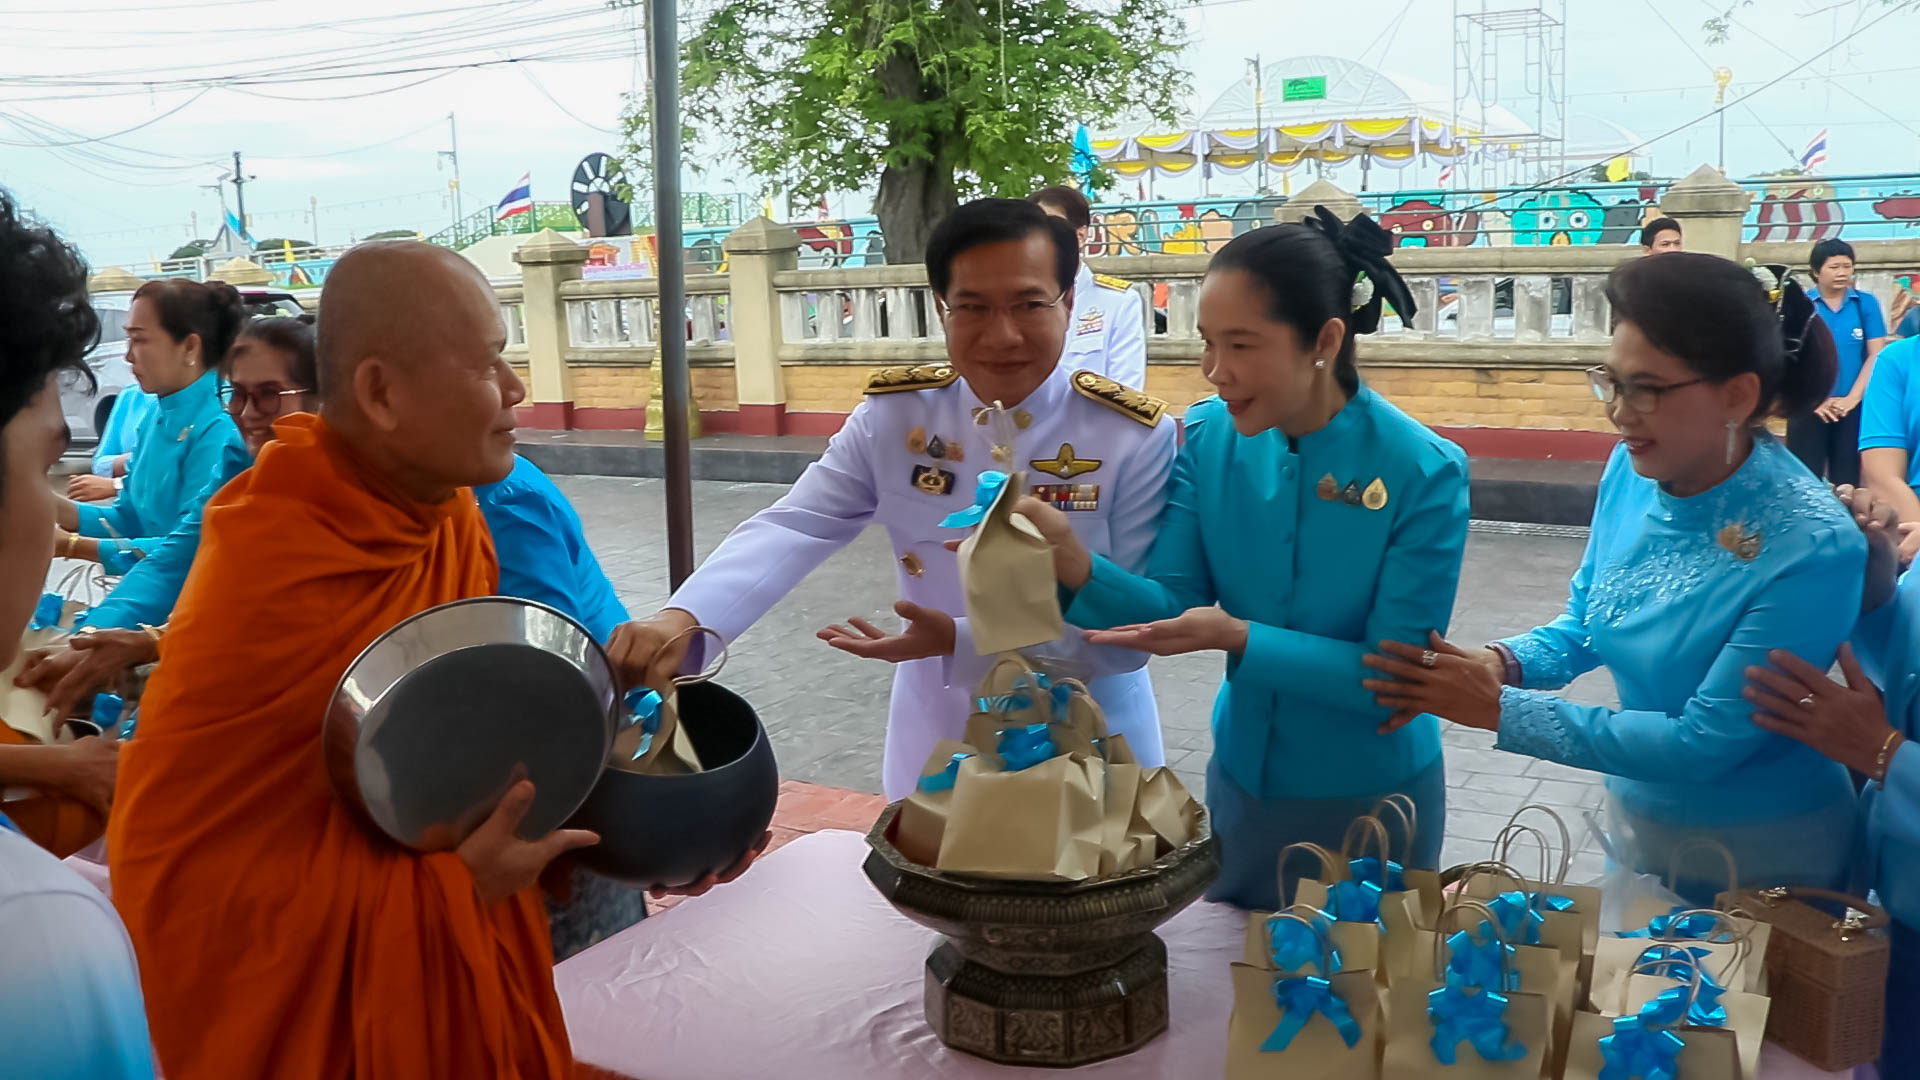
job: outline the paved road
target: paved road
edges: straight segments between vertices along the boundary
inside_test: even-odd
[[[823,626],[855,615],[893,624],[894,572],[884,534],[872,528],[817,570],[736,643],[722,681],[752,701],[766,722],[785,776],[865,791],[878,791],[890,668],[832,650],[813,636]],[[1448,864],[1482,856],[1508,815],[1529,801],[1555,806],[1581,836],[1581,811],[1600,808],[1603,794],[1595,774],[1494,751],[1490,734],[1448,726],[1444,737],[1449,781]],[[1584,540],[1573,536],[1476,532],[1470,537],[1453,626],[1454,639],[1474,643],[1532,627],[1561,611],[1568,577],[1578,563]],[[667,596],[663,490],[658,480],[556,476],[585,521],[588,537],[621,595],[636,616],[653,612]],[[1203,793],[1211,703],[1223,672],[1217,656],[1155,659],[1151,667],[1171,764],[1195,793]],[[696,556],[703,558],[733,526],[784,494],[784,485],[695,483]],[[1568,696],[1586,703],[1611,703],[1613,684],[1602,671],[1576,682]],[[1602,867],[1596,846],[1585,840],[1573,870],[1579,881],[1597,875]]]

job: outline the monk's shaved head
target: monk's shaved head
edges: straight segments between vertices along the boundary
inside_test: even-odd
[[[318,324],[318,388],[322,415],[365,459],[424,501],[442,500],[458,488],[502,479],[513,465],[513,407],[525,398],[525,388],[501,357],[506,334],[492,289],[475,266],[450,249],[409,241],[360,244],[343,255],[329,273],[322,294]]]

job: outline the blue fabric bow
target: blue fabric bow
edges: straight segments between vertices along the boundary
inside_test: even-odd
[[[1467,988],[1450,973],[1446,984],[1428,994],[1428,1016],[1435,1029],[1429,1044],[1437,1060],[1444,1065],[1455,1064],[1458,1044],[1466,1040],[1485,1061],[1518,1061],[1527,1057],[1529,1051],[1523,1044],[1508,1041],[1509,1029],[1503,1018],[1508,1004],[1507,995],[1493,990]]]
[[[1334,994],[1329,979],[1318,976],[1276,978],[1272,991],[1283,1017],[1260,1047],[1261,1052],[1277,1052],[1286,1050],[1293,1039],[1317,1012],[1333,1023],[1349,1049],[1357,1045],[1362,1033],[1347,1004]]]
[[[1520,975],[1510,964],[1515,947],[1499,942],[1486,922],[1482,921],[1481,926],[1487,939],[1484,943],[1476,941],[1467,930],[1457,931],[1448,937],[1447,942],[1451,955],[1447,968],[1447,981],[1457,981],[1462,985],[1494,990],[1511,991],[1520,989]]]
[[[1327,908],[1336,920],[1344,922],[1366,922],[1381,923],[1380,907],[1382,892],[1380,884],[1374,881],[1345,880],[1333,884],[1328,888]]]
[[[976,698],[976,712],[1003,713],[1031,707],[1036,704],[1036,694],[1049,700],[1053,713],[1057,714],[1067,708],[1071,699],[1073,687],[1065,682],[1055,685],[1046,673],[1036,672],[1021,677],[1010,692],[993,697]]]
[[[1677,1033],[1649,1022],[1647,1012],[1657,1003],[1658,998],[1638,1015],[1618,1017],[1613,1020],[1613,1033],[1599,1039],[1599,1048],[1604,1061],[1599,1080],[1675,1080],[1677,1073],[1677,1056],[1686,1044]]]
[[[104,733],[114,733],[121,728],[121,714],[124,708],[124,700],[121,696],[110,693],[99,693],[94,696],[90,714],[93,723]]]
[[[632,715],[638,719],[643,735],[631,757],[636,761],[649,750],[651,743],[661,724],[663,699],[658,692],[646,687],[641,687],[629,692],[625,698],[625,703]]]
[[[1543,915],[1531,901],[1527,893],[1519,891],[1509,891],[1500,894],[1487,902],[1487,906],[1495,916],[1506,939],[1528,945],[1539,945],[1545,920]]]
[[[1650,937],[1666,939],[1688,939],[1729,940],[1733,936],[1723,931],[1723,936],[1715,939],[1715,931],[1720,929],[1720,919],[1715,914],[1708,912],[1697,912],[1683,917],[1682,913],[1692,910],[1685,906],[1676,906],[1668,914],[1652,918],[1647,927],[1622,933],[1621,937]]]
[[[61,620],[65,599],[61,594],[49,592],[43,594],[36,606],[30,621],[30,629],[38,630],[57,627]]]
[[[1323,916],[1315,915],[1310,917],[1311,926],[1291,918],[1272,918],[1267,923],[1270,956],[1274,969],[1281,971],[1296,971],[1311,965],[1324,976],[1342,971],[1342,962],[1337,950],[1333,949],[1330,942],[1331,926]]]
[[[918,783],[919,791],[933,793],[952,789],[957,781],[957,774],[962,761],[975,755],[963,752],[953,754],[945,767],[938,772],[922,777]]]
[[[1713,977],[1705,962],[1711,954],[1707,949],[1672,946],[1654,946],[1645,950],[1635,959],[1634,970],[1648,969],[1642,973],[1664,975],[1690,984],[1664,992],[1655,1002],[1681,991],[1680,1001],[1685,1003],[1697,970],[1699,982],[1697,991],[1693,992],[1685,1012],[1685,1021],[1693,1026],[1722,1027],[1727,1021],[1727,1012],[1719,1000],[1727,991]]]
[[[1373,855],[1350,860],[1349,867],[1351,875],[1355,880],[1377,882],[1384,891],[1396,892],[1405,891],[1402,866],[1398,863],[1390,860],[1386,861],[1383,875],[1381,860]]]
[[[966,528],[975,526],[982,521],[1008,481],[1008,474],[995,470],[988,470],[980,473],[977,478],[973,506],[950,513],[939,523],[942,528]]]
[[[1057,750],[1050,736],[1048,724],[1040,723],[1017,728],[1002,729],[998,733],[997,753],[1004,761],[1008,771],[1020,771],[1041,763],[1056,755]]]

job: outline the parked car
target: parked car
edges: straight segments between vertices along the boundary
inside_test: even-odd
[[[95,293],[89,298],[100,320],[100,341],[86,358],[98,384],[91,395],[82,385],[66,384],[61,389],[62,408],[75,445],[96,444],[118,395],[130,389],[139,390],[127,361],[126,322],[133,294],[127,291]],[[239,288],[249,318],[301,315],[306,310],[290,292],[259,288]]]

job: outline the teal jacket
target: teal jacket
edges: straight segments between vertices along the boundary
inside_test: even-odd
[[[1252,627],[1242,656],[1229,658],[1213,716],[1214,752],[1226,774],[1249,793],[1268,798],[1338,798],[1390,791],[1433,764],[1441,755],[1437,721],[1426,715],[1388,736],[1375,733],[1388,714],[1360,684],[1371,675],[1360,659],[1385,638],[1423,645],[1430,631],[1448,629],[1469,523],[1468,467],[1465,454],[1364,386],[1323,429],[1295,440],[1275,429],[1242,437],[1218,397],[1199,402],[1185,414],[1185,442],[1174,465],[1167,509],[1143,574],[1133,575],[1095,555],[1092,577],[1072,598],[1066,621],[1083,628],[1110,627],[1173,617],[1188,609],[1217,604]]]
[[[125,482],[117,501],[105,506],[79,506],[79,535],[101,539],[101,563],[111,573],[125,573],[136,559],[158,550],[162,542],[193,515],[231,474],[231,462],[246,459],[242,436],[218,400],[218,376],[210,370],[189,386],[158,400],[157,408],[144,418]]]
[[[1889,913],[1908,927],[1920,927],[1920,574],[1910,570],[1903,576],[1893,599],[1860,619],[1851,638],[1863,666],[1882,688],[1887,721],[1908,737],[1891,758],[1884,782],[1868,782],[1861,794],[1861,813],[1864,824],[1863,881],[1854,882],[1857,889],[1873,888]]]

